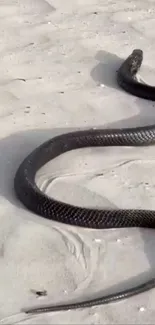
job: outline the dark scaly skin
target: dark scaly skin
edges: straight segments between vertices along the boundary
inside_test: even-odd
[[[136,79],[136,74],[138,71],[142,63],[143,59],[143,54],[142,50],[138,49],[135,49],[132,53],[124,62],[119,69],[117,75],[117,81],[120,86],[121,87],[126,91],[136,96],[141,98],[150,100],[155,101],[155,87],[145,84],[139,83]]]
[[[54,138],[44,143],[33,151],[22,163],[19,167],[15,176],[14,183],[15,192],[20,201],[31,211],[45,218],[72,225],[89,228],[104,229],[111,228],[140,227],[155,228],[155,211],[149,210],[135,210],[131,209],[127,210],[100,210],[83,208],[70,205],[56,200],[45,195],[37,186],[35,182],[35,175],[39,168],[52,159],[68,151],[80,148],[102,146],[145,146],[155,144],[155,125],[141,127],[120,129],[105,129],[79,131],[61,135]],[[118,84],[128,92],[140,97],[146,98],[151,100],[155,100],[155,88],[140,83],[135,79],[136,74],[142,63],[144,53],[140,50],[134,50],[130,56],[125,60],[118,71],[117,76]],[[88,307],[105,304],[127,298],[140,293],[151,289],[155,287],[155,277],[149,281],[127,290],[98,298],[81,302],[54,306],[36,307],[24,310],[27,314],[74,309]]]

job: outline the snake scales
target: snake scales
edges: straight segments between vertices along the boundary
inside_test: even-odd
[[[119,129],[102,129],[79,131],[61,135],[49,140],[41,145],[26,157],[17,170],[14,181],[14,186],[16,194],[19,199],[28,209],[45,218],[72,225],[90,228],[102,229],[128,227],[140,227],[155,228],[155,211],[143,210],[100,210],[83,208],[70,205],[56,200],[45,195],[37,186],[35,182],[35,175],[39,168],[52,159],[70,150],[87,147],[108,146],[144,146],[154,144],[155,140],[155,124],[149,126]],[[155,100],[155,88],[137,81],[136,74],[142,64],[143,58],[143,53],[140,49],[135,49],[122,64],[117,72],[117,81],[121,88],[136,96],[151,100]],[[155,278],[135,287],[116,293],[91,300],[84,301],[79,303],[74,303],[55,306],[37,307],[25,310],[26,313],[36,313],[54,311],[58,311],[81,308],[104,304],[120,300],[143,292],[155,287]]]

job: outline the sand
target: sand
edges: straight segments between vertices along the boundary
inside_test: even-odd
[[[129,229],[100,231],[73,227],[46,220],[26,210],[15,197],[13,186],[13,179],[20,162],[38,145],[55,135],[75,130],[96,127],[123,127],[150,124],[154,122],[155,110],[154,103],[131,96],[118,88],[115,77],[116,71],[124,59],[136,48],[141,48],[144,52],[143,66],[139,75],[142,80],[154,85],[155,57],[154,35],[155,23],[155,1],[93,0],[47,0],[0,0],[0,7],[0,225],[0,324],[154,324],[155,314],[155,289],[118,303],[79,310],[43,314],[26,317],[21,310],[28,307],[89,299],[130,287],[152,277],[155,271],[155,238],[153,230]],[[155,209],[154,197],[155,193],[155,147],[141,148],[132,148],[89,148],[68,153],[52,161],[38,172],[37,183],[47,194],[64,201],[81,206],[105,208],[142,208]],[[36,291],[45,291],[45,296],[38,297]]]

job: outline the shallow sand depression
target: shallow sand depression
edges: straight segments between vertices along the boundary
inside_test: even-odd
[[[116,81],[116,72],[122,62],[136,47],[144,50],[144,61],[139,75],[142,80],[155,86],[155,47],[154,43],[155,13],[155,1],[91,0],[56,0],[0,0],[0,191],[0,318],[0,324],[154,324],[155,314],[155,290],[112,304],[83,309],[26,316],[20,310],[34,306],[64,303],[99,297],[106,293],[112,293],[141,283],[155,275],[155,241],[154,230],[144,229],[127,229],[95,230],[73,227],[46,220],[30,212],[16,199],[13,186],[13,178],[20,163],[34,148],[53,136],[71,131],[96,127],[103,128],[137,126],[153,123],[155,116],[155,103],[129,95],[119,88]],[[67,153],[47,164],[37,173],[37,184],[47,194],[60,200],[80,206],[105,208],[134,208],[155,209],[154,197],[155,193],[155,151],[154,147],[136,148],[110,148],[81,149]],[[45,293],[41,297],[38,292]]]

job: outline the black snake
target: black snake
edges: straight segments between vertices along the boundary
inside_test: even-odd
[[[70,150],[87,147],[108,146],[144,146],[154,144],[155,140],[155,123],[154,125],[133,128],[111,129],[95,129],[74,132],[57,136],[42,144],[26,157],[17,170],[14,181],[14,187],[17,196],[20,200],[28,209],[45,218],[72,225],[90,228],[102,229],[128,227],[140,227],[155,228],[155,211],[147,210],[119,210],[100,210],[83,208],[70,205],[56,200],[45,195],[37,186],[35,182],[35,176],[38,169],[52,159]],[[143,57],[143,52],[136,48],[127,59],[122,64],[117,72],[117,83],[128,92],[140,97],[151,100],[155,100],[155,88],[137,81],[136,74],[142,63]],[[35,313],[64,310],[88,307],[109,303],[135,295],[155,287],[155,278],[133,288],[113,294],[101,297],[96,299],[84,301],[79,303],[73,303],[55,306],[37,307],[25,310],[26,313]]]

